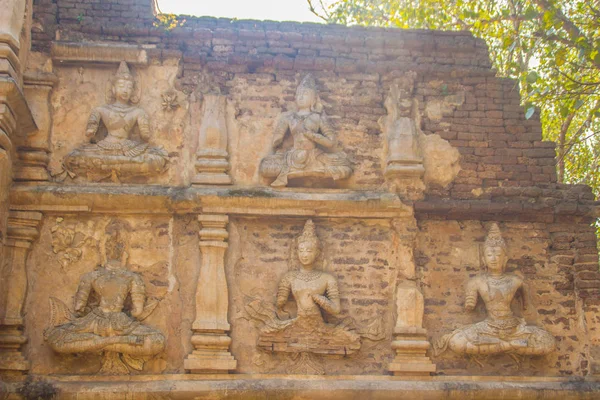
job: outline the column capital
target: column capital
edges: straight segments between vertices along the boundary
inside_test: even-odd
[[[7,245],[12,246],[29,248],[34,241],[38,238],[40,233],[39,230],[43,216],[41,212],[27,211],[17,211],[11,210],[8,217],[7,238]]]
[[[25,136],[37,130],[37,126],[33,117],[32,113],[21,89],[15,80],[9,77],[0,77],[0,129],[4,130],[9,136]]]
[[[228,216],[223,214],[203,214],[198,216],[198,220],[200,223],[201,228],[199,232],[201,243],[206,242],[225,242],[228,238],[227,226],[228,222]]]

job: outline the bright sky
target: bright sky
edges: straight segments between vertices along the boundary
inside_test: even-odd
[[[158,0],[158,4],[162,13],[184,14],[188,15],[222,17],[244,19],[249,19],[283,21],[323,22],[311,13],[308,8],[308,4],[306,0]]]

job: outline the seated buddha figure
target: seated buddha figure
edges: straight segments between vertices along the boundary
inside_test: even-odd
[[[337,279],[331,274],[315,269],[315,261],[320,254],[319,241],[315,231],[315,226],[312,220],[308,220],[301,235],[297,238],[297,254],[301,265],[299,269],[288,272],[284,275],[279,284],[276,299],[276,314],[271,316],[258,302],[251,303],[246,308],[251,316],[264,322],[259,335],[258,346],[264,350],[278,352],[349,355],[359,350],[361,345],[360,336],[343,321],[337,324],[326,323],[323,316],[339,316],[341,311]],[[297,306],[297,316],[293,318],[278,318],[290,314],[284,310],[291,294]]]
[[[527,325],[524,319],[514,315],[511,309],[511,304],[516,295],[521,294],[523,301],[523,309],[527,308],[529,299],[527,287],[521,278],[516,275],[503,272],[507,262],[506,244],[498,227],[494,222],[489,230],[484,245],[484,259],[487,266],[487,272],[471,279],[467,284],[465,308],[469,312],[475,309],[479,296],[483,301],[487,311],[486,319],[473,325],[457,329],[453,332],[442,337],[435,346],[439,354],[448,348],[457,353],[475,356],[507,353],[518,362],[517,356],[530,355],[545,355],[555,350],[555,339],[550,333],[543,329],[531,325]]]
[[[122,177],[139,176],[157,174],[164,171],[168,160],[168,155],[164,149],[152,147],[144,141],[149,140],[150,132],[148,117],[144,110],[134,104],[138,100],[133,96],[135,84],[134,80],[125,62],[121,62],[118,70],[112,81],[112,86],[109,95],[111,103],[93,109],[90,115],[86,130],[86,136],[91,139],[91,143],[82,146],[74,150],[66,156],[64,162],[65,168],[75,174],[85,174],[90,178],[99,180],[110,177],[115,181]],[[139,140],[132,136],[139,136]]]
[[[309,73],[302,81],[296,90],[296,97],[297,111],[283,112],[276,122],[273,134],[272,147],[275,153],[267,156],[261,161],[260,173],[263,177],[276,179],[271,183],[271,187],[284,187],[288,185],[288,179],[297,178],[330,178],[334,181],[347,178],[353,173],[352,164],[344,152],[335,150],[337,143],[334,132],[326,117],[322,112],[322,106],[318,98],[315,80]],[[292,148],[284,149],[280,148],[288,131],[291,135],[292,141]]]
[[[161,332],[140,322],[153,311],[157,303],[146,302],[145,286],[141,276],[125,268],[126,255],[121,244],[118,239],[107,241],[107,261],[105,265],[82,276],[74,300],[74,314],[70,311],[66,305],[56,298],[51,298],[51,325],[43,334],[53,350],[59,353],[103,353],[104,357],[101,373],[109,374],[128,373],[130,368],[140,370],[146,359],[161,352],[165,345],[165,338]],[[131,309],[126,312],[125,306],[128,296],[131,300]]]

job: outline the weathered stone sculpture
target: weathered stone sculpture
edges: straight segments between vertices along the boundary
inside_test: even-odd
[[[324,321],[322,313],[333,316],[340,315],[340,301],[337,280],[333,275],[315,269],[314,263],[320,252],[319,243],[313,220],[308,220],[297,242],[298,258],[301,264],[300,269],[286,273],[279,284],[276,303],[276,316],[261,305],[259,300],[250,303],[246,309],[252,317],[264,323],[260,330],[258,346],[264,350],[275,352],[326,354],[349,355],[359,350],[361,346],[360,336],[343,322],[337,325],[329,324]],[[297,317],[288,319],[279,319],[280,315],[289,315],[284,309],[291,293],[297,305]]]
[[[148,117],[144,110],[134,104],[138,100],[133,96],[135,83],[125,61],[121,63],[113,80],[110,95],[112,102],[94,109],[91,113],[86,130],[86,136],[91,138],[92,142],[74,150],[66,156],[64,163],[67,170],[77,174],[86,174],[89,179],[98,180],[110,178],[115,181],[122,177],[138,176],[158,174],[164,171],[168,160],[168,154],[163,149],[152,147],[146,142],[138,140],[132,138],[136,127],[142,140],[148,140],[150,133]],[[104,132],[106,137],[101,138]]]
[[[310,74],[305,76],[296,91],[296,100],[298,111],[285,112],[279,118],[275,125],[273,136],[272,146],[276,153],[268,156],[263,159],[260,166],[260,174],[267,178],[277,178],[271,183],[271,187],[284,187],[288,185],[288,180],[295,178],[311,178],[340,180],[349,177],[353,171],[351,163],[347,156],[344,152],[335,150],[337,143],[334,132],[322,110],[322,106],[319,100],[314,79]],[[293,144],[290,149],[280,149],[288,130],[292,136]]]
[[[195,176],[192,180],[192,184],[206,184],[227,185],[233,183],[228,173],[230,167],[228,149],[228,135],[226,119],[227,101],[226,97],[218,93],[207,93],[203,95],[202,114],[202,122],[200,126],[198,149],[196,153],[196,160],[195,167],[197,172]]]
[[[427,332],[423,327],[424,301],[423,295],[417,287],[414,282],[407,281],[398,286],[396,294],[396,301],[397,317],[396,324],[393,331],[394,337],[394,341],[392,341],[392,348],[396,354],[393,362],[389,364],[388,369],[395,375],[427,375],[436,370],[436,365],[432,363],[426,353],[430,347],[430,343],[427,339]]]
[[[139,275],[125,269],[127,256],[118,231],[106,242],[107,260],[105,265],[84,275],[81,279],[74,301],[74,315],[62,301],[51,297],[51,326],[46,331],[44,335],[51,347],[58,353],[104,353],[103,366],[99,373],[110,374],[121,374],[128,373],[130,368],[138,370],[142,369],[145,358],[160,353],[165,347],[165,337],[156,329],[140,323],[156,308],[157,302],[146,302],[144,282]],[[129,316],[125,311],[125,300],[130,295],[132,304]],[[93,304],[90,299],[93,291],[99,300],[99,304]]]
[[[528,299],[527,287],[521,278],[513,274],[508,274],[503,271],[507,261],[506,246],[498,227],[494,222],[491,227],[486,238],[484,246],[484,257],[488,270],[486,274],[479,275],[468,282],[465,306],[466,311],[471,311],[476,307],[478,296],[482,298],[485,304],[488,315],[485,320],[470,326],[457,329],[453,332],[442,337],[436,345],[438,354],[444,351],[448,348],[457,353],[472,355],[488,355],[506,353],[518,362],[517,355],[544,355],[552,352],[555,348],[555,339],[550,333],[540,328],[526,324],[523,318],[516,317],[511,310],[511,303],[519,291],[522,295],[524,308],[526,308]]]
[[[416,106],[413,101],[407,95],[406,91],[399,88],[398,85],[392,85],[384,104],[389,115],[380,118],[379,122],[386,137],[385,145],[385,173],[386,177],[409,178],[414,177],[418,178],[422,177],[425,171],[423,165],[423,159],[418,142],[418,136],[416,124],[414,116]],[[410,117],[405,115],[409,113]]]

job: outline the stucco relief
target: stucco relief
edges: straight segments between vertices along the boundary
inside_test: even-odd
[[[262,159],[260,166],[260,172],[263,177],[274,180],[269,184],[273,187],[287,187],[290,179],[304,178],[335,181],[349,177],[353,171],[352,163],[346,153],[337,149],[337,142],[334,130],[323,111],[317,91],[315,79],[312,75],[308,74],[302,80],[296,91],[296,99],[297,111],[284,112],[278,118],[273,130],[272,149],[274,153]],[[287,147],[284,143],[288,131],[291,135],[292,141],[291,147]],[[299,186],[310,186],[307,181],[302,181]]]
[[[84,174],[91,181],[111,180],[117,182],[124,178],[135,176],[155,175],[164,172],[167,166],[168,154],[164,149],[150,146],[147,142],[151,136],[149,118],[143,109],[135,105],[139,100],[136,90],[134,78],[125,62],[121,62],[117,72],[112,81],[111,87],[107,95],[110,103],[93,109],[87,122],[86,135],[90,139],[90,143],[77,148],[66,156],[64,162],[65,169],[71,176]]]
[[[361,338],[354,328],[352,319],[344,319],[336,324],[327,323],[322,315],[337,317],[341,310],[337,279],[329,273],[316,269],[315,262],[321,250],[313,221],[308,219],[301,235],[297,239],[298,258],[301,264],[300,269],[291,271],[285,274],[279,283],[276,299],[276,311],[271,314],[259,299],[247,305],[246,310],[252,318],[262,321],[258,343],[259,349],[274,352],[304,353],[347,356],[359,350],[361,346]],[[293,318],[286,309],[286,305],[290,296],[294,299],[297,309],[297,316]]]
[[[472,356],[477,363],[481,363],[479,358],[491,355],[506,353],[519,365],[521,356],[536,356],[549,354],[555,350],[556,343],[554,337],[544,329],[532,325],[528,325],[524,319],[514,315],[510,305],[516,297],[520,298],[524,310],[529,306],[529,298],[528,287],[522,278],[514,274],[505,272],[505,267],[508,260],[506,245],[497,224],[493,223],[489,230],[485,241],[483,254],[487,268],[487,272],[473,278],[467,283],[465,306],[465,311],[473,311],[480,297],[483,301],[487,311],[486,319],[478,323],[457,329],[451,333],[443,336],[434,345],[437,355],[449,349],[456,353]]]
[[[106,243],[106,263],[81,277],[74,299],[73,312],[61,299],[50,297],[50,325],[44,333],[44,337],[55,352],[62,353],[102,353],[103,359],[101,374],[125,374],[132,370],[141,370],[145,361],[163,350],[165,345],[165,337],[160,331],[142,323],[154,310],[158,304],[157,300],[147,298],[144,283],[140,275],[127,269],[127,247],[118,223],[110,223],[105,230],[109,238]],[[126,304],[127,297],[131,297],[131,307]]]

